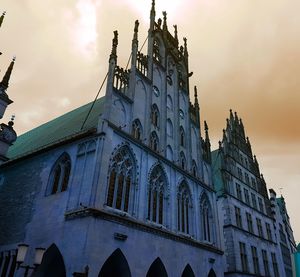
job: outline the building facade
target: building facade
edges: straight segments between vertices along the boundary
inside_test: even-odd
[[[226,129],[223,130],[223,137],[219,144],[219,149],[212,152],[213,161],[212,165],[213,171],[215,189],[217,190],[218,198],[219,219],[223,234],[222,239],[222,243],[225,253],[226,265],[224,271],[226,276],[292,276],[291,257],[295,243],[285,207],[282,203],[282,199],[276,199],[276,194],[274,190],[270,190],[270,199],[268,195],[266,183],[260,171],[256,157],[252,152],[250,141],[246,136],[242,120],[230,110],[230,116],[227,120]]]
[[[33,276],[223,276],[223,254],[219,230],[215,190],[212,181],[210,146],[207,129],[204,140],[201,136],[199,105],[195,87],[193,105],[190,96],[187,40],[180,46],[176,25],[171,35],[167,22],[167,14],[163,12],[163,20],[155,18],[155,4],[153,0],[150,15],[150,24],[148,36],[148,54],[138,52],[138,33],[139,21],[135,22],[132,44],[130,70],[120,67],[117,60],[118,32],[114,32],[106,84],[106,93],[104,97],[70,112],[20,136],[4,156],[8,159],[1,165],[0,206],[0,250],[1,254],[0,267],[1,276],[22,276],[26,270],[31,274],[32,269],[23,267],[34,263],[35,248],[46,248],[43,260]],[[19,243],[29,245],[25,260],[18,270],[16,256]]]

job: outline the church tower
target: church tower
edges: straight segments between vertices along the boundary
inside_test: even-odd
[[[10,120],[8,124],[2,123],[0,125],[1,129],[0,130],[0,164],[8,159],[6,156],[9,146],[15,141],[17,137],[16,133],[13,128],[14,122],[13,124],[14,117],[14,115],[11,120]],[[6,110],[7,106],[14,102],[8,97],[7,90],[9,86],[9,83],[11,75],[14,65],[15,61],[15,57],[14,57],[11,62],[4,75],[1,82],[0,83],[0,119],[4,117],[3,116]],[[0,27],[1,27],[4,19],[5,13],[4,11],[2,15],[0,18]]]

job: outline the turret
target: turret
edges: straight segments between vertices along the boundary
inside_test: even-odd
[[[16,139],[17,139],[17,135],[13,128],[14,122],[14,117],[13,115],[11,119],[8,123],[8,124],[1,123],[0,126],[0,164],[8,160],[7,156],[6,156],[9,146],[11,146]]]
[[[206,162],[211,163],[211,147],[208,131],[208,126],[206,121],[204,121],[205,137],[204,141],[203,142],[203,158]]]
[[[14,66],[15,58],[14,56],[1,82],[0,83],[0,118],[2,118],[8,105],[12,103],[13,101],[9,99],[9,98],[6,92],[8,87],[9,87],[9,82],[12,71]]]

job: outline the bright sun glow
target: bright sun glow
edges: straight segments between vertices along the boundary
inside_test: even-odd
[[[74,31],[75,46],[85,55],[90,56],[96,51],[96,42],[98,34],[97,33],[97,8],[100,3],[100,0],[78,0],[76,6],[77,11],[79,16],[76,20]]]

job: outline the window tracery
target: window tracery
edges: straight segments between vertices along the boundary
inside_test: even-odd
[[[67,189],[70,175],[71,167],[71,162],[70,158],[68,154],[64,153],[56,162],[50,174],[49,182],[47,191],[47,195],[54,194],[65,191]]]
[[[179,187],[177,198],[177,225],[178,231],[185,233],[190,234],[191,230],[191,211],[192,209],[190,192],[186,183],[184,182],[183,181]]]
[[[148,214],[147,218],[151,221],[163,225],[165,221],[165,217],[166,203],[166,192],[167,180],[165,174],[162,169],[159,165],[158,165],[153,168],[153,169],[150,175],[150,180],[148,192]]]
[[[209,242],[213,242],[213,219],[211,207],[208,199],[205,193],[202,197],[200,204],[201,226],[202,224],[202,240]]]
[[[111,163],[109,177],[108,185],[107,202],[107,206],[123,211],[128,212],[131,204],[133,191],[133,185],[134,181],[135,173],[134,161],[131,154],[129,150],[126,146],[122,146],[117,152],[114,156]]]

